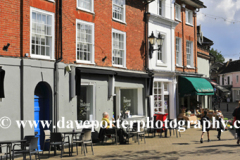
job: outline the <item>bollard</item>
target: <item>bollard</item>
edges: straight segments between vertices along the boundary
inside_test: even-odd
[[[228,103],[227,105],[227,113],[228,111]]]

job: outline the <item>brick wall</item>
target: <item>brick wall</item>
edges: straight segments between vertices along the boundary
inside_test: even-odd
[[[10,56],[19,57],[20,55],[20,16],[19,18],[20,12],[20,1],[12,0],[1,0],[0,3],[0,18],[1,16],[0,25],[0,56]],[[6,43],[10,43],[10,45],[8,49],[8,52],[4,51],[3,52],[3,47],[8,44]]]
[[[77,5],[76,0],[63,0],[63,63],[75,63],[76,59],[76,19],[94,23],[95,25],[95,65],[102,66],[112,67],[112,37],[111,39],[112,28],[126,32],[127,41],[126,42],[126,68],[132,70],[144,70],[145,62],[145,44],[144,37],[145,33],[144,22],[144,5],[141,1],[131,0],[127,0],[126,5],[126,24],[117,22],[112,19],[112,0],[94,0],[94,10],[95,14],[88,13],[77,9]],[[0,55],[5,56],[9,56],[20,57],[20,1],[12,0],[0,0],[0,12],[2,19],[0,26],[0,39],[1,37],[0,46],[1,48],[9,42],[11,45],[8,52],[0,51]],[[55,3],[44,0],[23,0],[23,56],[26,53],[30,53],[30,7],[33,7],[55,13],[57,1]],[[57,42],[55,42],[55,51],[58,51]],[[105,62],[101,60],[107,55]]]
[[[181,13],[181,22],[176,26],[175,31],[175,36],[181,38],[182,40],[182,66],[184,67],[177,67],[176,65],[176,71],[183,72],[192,72],[197,73],[197,18],[194,12],[195,10],[196,9],[192,7],[187,5],[186,6],[184,9],[182,6]],[[186,68],[187,64],[186,45],[186,40],[193,41],[193,50],[194,68],[196,69]],[[186,22],[185,8],[193,11],[193,26],[187,25]],[[177,0],[176,3],[180,5],[182,5],[181,1],[179,0]],[[175,62],[176,64],[176,59]],[[175,56],[176,58],[176,55]]]

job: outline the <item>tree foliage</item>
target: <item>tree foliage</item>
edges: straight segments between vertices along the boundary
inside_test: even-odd
[[[215,62],[220,62],[221,63],[225,62],[225,59],[221,53],[221,51],[216,50],[218,49],[211,48],[210,53],[211,54],[215,57]]]

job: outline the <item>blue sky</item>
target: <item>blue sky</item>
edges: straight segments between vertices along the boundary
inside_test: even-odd
[[[240,58],[240,0],[202,0],[207,7],[208,8],[202,9],[198,12],[197,18],[198,16],[198,25],[201,24],[202,28],[203,35],[208,38],[212,40],[213,40],[214,44],[213,47],[222,53],[226,60],[232,59],[235,60]],[[223,19],[219,17],[223,17],[225,19]],[[234,24],[232,23],[235,22]]]

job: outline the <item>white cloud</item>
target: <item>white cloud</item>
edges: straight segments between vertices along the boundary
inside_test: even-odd
[[[200,24],[206,22],[210,22],[214,20],[214,17],[217,17],[216,22],[221,21],[225,22],[225,24],[230,24],[232,23],[228,21],[232,21],[236,20],[234,19],[237,12],[240,11],[240,1],[238,0],[202,0],[207,7],[207,9],[204,9],[204,8],[200,10],[200,14],[198,14],[198,23]],[[204,13],[205,15],[206,13],[207,17],[205,17]],[[226,21],[223,20],[225,19]]]

